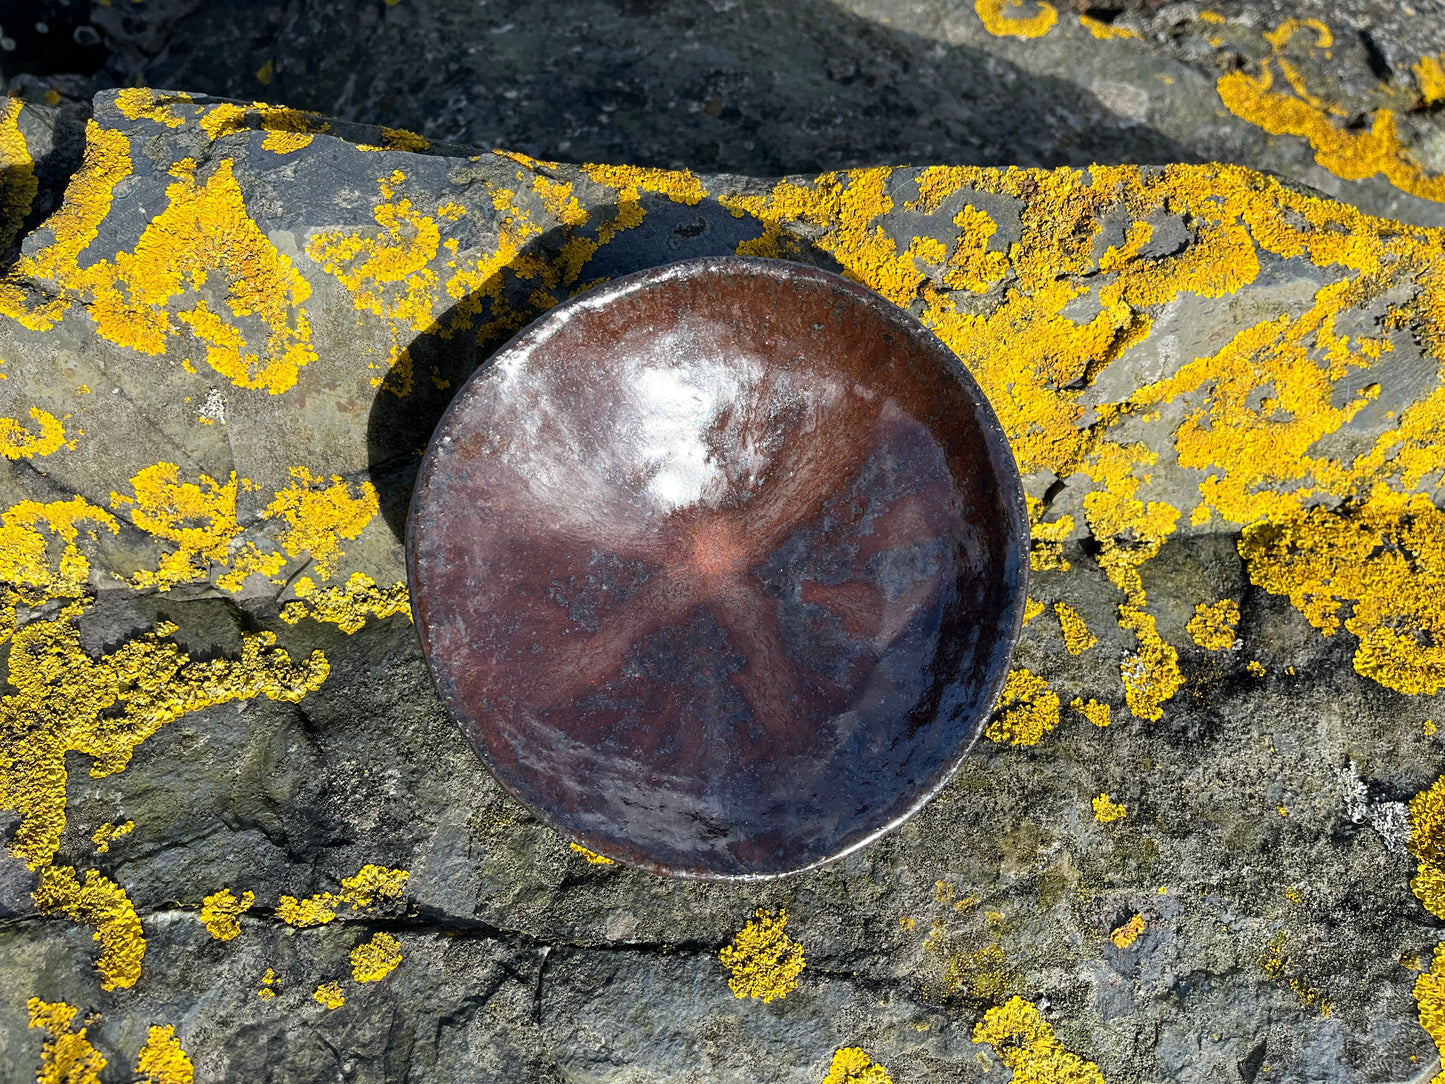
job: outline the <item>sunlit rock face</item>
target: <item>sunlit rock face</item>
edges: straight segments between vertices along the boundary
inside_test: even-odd
[[[1022,613],[1027,526],[1019,477],[990,407],[946,350],[914,321],[837,277],[799,265],[750,260],[706,260],[636,276],[555,311],[483,369],[459,395],[434,437],[412,514],[413,595],[426,648],[443,695],[487,763],[510,790],[588,848],[660,870],[705,876],[779,873],[827,859],[891,825],[946,779],[996,694]]]

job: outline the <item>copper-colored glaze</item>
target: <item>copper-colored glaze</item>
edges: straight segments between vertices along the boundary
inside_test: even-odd
[[[994,702],[1019,630],[1026,589],[1028,529],[1018,471],[990,406],[950,351],[906,313],[834,274],[787,262],[727,258],[688,261],[622,278],[566,302],[524,331],[464,385],[435,432],[419,477],[407,537],[415,622],[442,697],[497,780],[562,834],[598,853],[662,873],[701,877],[767,877],[817,865],[865,844],[912,813],[952,775]]]

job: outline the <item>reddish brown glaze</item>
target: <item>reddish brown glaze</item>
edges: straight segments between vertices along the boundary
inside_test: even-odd
[[[665,873],[710,877],[775,875],[821,863],[868,841],[913,811],[951,775],[994,701],[1018,632],[1025,592],[1027,528],[1018,473],[990,407],[951,353],[907,314],[829,272],[777,261],[712,258],[646,271],[573,298],[525,331],[466,383],[437,429],[418,480],[407,540],[416,621],[439,691],[485,763],[505,787],[565,835],[599,853]]]

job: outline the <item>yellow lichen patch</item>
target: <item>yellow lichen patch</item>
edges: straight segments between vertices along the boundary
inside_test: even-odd
[[[1139,718],[1156,720],[1162,717],[1162,705],[1170,699],[1185,682],[1179,667],[1177,651],[1157,633],[1153,616],[1137,608],[1126,605],[1120,607],[1119,626],[1135,632],[1138,642],[1137,652],[1124,660],[1119,667],[1125,690],[1126,702],[1132,714]]]
[[[570,847],[573,852],[577,853],[582,857],[590,864],[604,865],[609,864],[613,864],[614,860],[602,855],[597,854],[577,843],[571,843]]]
[[[1102,824],[1108,824],[1124,818],[1128,814],[1125,806],[1112,800],[1107,793],[1102,793],[1092,800],[1092,806],[1095,819]]]
[[[1091,699],[1076,698],[1070,702],[1070,707],[1083,716],[1094,725],[1101,728],[1109,726],[1111,721],[1110,705]]]
[[[1360,639],[1353,661],[1356,671],[1404,694],[1433,694],[1445,685],[1445,514],[1424,494],[1400,495],[1378,486],[1364,505],[1354,510],[1317,508],[1274,517],[1246,528],[1239,547],[1253,582],[1276,594],[1287,595],[1295,608],[1328,637],[1342,626]],[[1340,621],[1347,603],[1352,611]]]
[[[1127,39],[1140,40],[1138,33],[1126,27],[1118,27],[1087,15],[1080,14],[1079,19],[1080,25],[1098,40],[1106,40]]]
[[[432,322],[437,301],[438,274],[427,266],[439,252],[440,231],[435,219],[419,211],[410,200],[398,194],[407,177],[399,169],[378,181],[382,199],[373,209],[374,219],[381,232],[377,237],[341,230],[319,233],[308,241],[306,252],[350,291],[357,308],[420,331]]]
[[[314,1000],[329,1010],[340,1008],[345,1002],[345,996],[338,982],[333,980],[318,985],[312,996]]]
[[[1066,1050],[1051,1027],[1032,1003],[1015,996],[1004,1005],[989,1009],[974,1029],[973,1042],[990,1044],[1004,1065],[1013,1072],[1015,1080],[1041,1084],[1105,1084],[1097,1065]]]
[[[984,732],[993,741],[1018,745],[1034,745],[1060,722],[1060,699],[1043,678],[1022,667],[1010,672],[999,697],[999,713]]]
[[[335,562],[343,553],[339,545],[341,541],[355,539],[380,509],[375,489],[370,482],[361,482],[357,495],[353,497],[351,486],[339,476],[313,477],[305,467],[293,467],[289,470],[294,481],[275,496],[263,513],[264,518],[280,517],[290,525],[281,535],[281,544],[292,558],[308,552],[321,578],[328,579],[334,570]]]
[[[329,923],[335,919],[340,908],[349,904],[354,911],[368,908],[378,899],[397,901],[402,899],[410,871],[366,863],[354,876],[342,880],[340,893],[325,892],[300,900],[292,896],[281,896],[277,910],[277,917],[287,924],[301,928]]]
[[[582,168],[593,182],[615,189],[617,196],[617,210],[615,219],[598,230],[598,244],[605,244],[617,233],[640,224],[645,212],[640,204],[641,192],[648,192],[663,195],[676,204],[697,205],[706,195],[700,180],[689,171],[670,171],[646,167],[585,164]]]
[[[364,628],[368,617],[385,618],[399,613],[411,618],[410,599],[406,581],[399,581],[389,588],[381,589],[369,576],[358,572],[351,574],[345,586],[319,589],[309,577],[303,577],[294,585],[298,600],[286,603],[280,614],[283,621],[294,625],[307,616],[319,622],[332,623],[349,635]]]
[[[1092,647],[1098,642],[1097,637],[1091,633],[1081,616],[1071,607],[1061,602],[1055,604],[1054,609],[1060,623],[1061,632],[1066,650],[1072,655],[1078,655]]]
[[[80,284],[94,291],[90,310],[102,337],[151,355],[163,352],[167,335],[178,333],[167,305],[188,292],[201,293],[192,306],[173,313],[206,347],[207,363],[236,386],[279,394],[295,385],[300,368],[316,358],[303,305],[310,294],[310,287],[285,254],[280,254],[247,213],[230,159],[222,159],[204,185],[185,174],[167,188],[168,206],[144,229],[133,253],[118,253],[113,265],[103,260],[80,273]],[[256,318],[267,330],[263,351],[252,352],[243,332],[211,306],[224,303],[234,318]]]
[[[130,641],[97,660],[81,646],[77,622],[86,604],[72,601],[51,618],[37,620],[11,632],[8,681],[13,691],[0,700],[0,808],[18,814],[21,820],[8,849],[40,874],[34,897],[38,908],[96,926],[103,953],[97,963],[105,989],[132,986],[139,976],[146,945],[138,918],[124,890],[93,869],[85,872],[83,883],[73,868],[52,866],[66,818],[67,757],[74,752],[92,758],[91,777],[102,778],[125,769],[136,747],[169,722],[212,705],[259,696],[296,702],[321,685],[330,669],[319,651],[295,667],[286,652],[276,649],[274,633],[244,634],[241,658],[194,662],[166,637],[176,630],[172,624]],[[77,577],[63,586],[78,587]]]
[[[175,585],[205,580],[213,568],[226,568],[216,579],[221,589],[238,592],[252,572],[272,576],[286,563],[284,555],[262,552],[253,542],[234,547],[233,542],[242,530],[237,520],[236,500],[238,483],[234,471],[224,485],[203,474],[198,484],[180,481],[177,464],[162,462],[139,471],[130,481],[134,497],[112,492],[109,503],[117,510],[128,509],[133,524],[155,538],[176,548],[161,555],[156,570],[138,569],[131,581],[135,587],[153,587],[165,592]]]
[[[82,1027],[77,1031],[71,1030],[78,1008],[62,1002],[49,1003],[32,996],[26,1003],[30,1028],[44,1028],[49,1035],[42,1047],[40,1064],[36,1077],[38,1084],[101,1084],[100,1074],[108,1061],[86,1038],[87,1027]]]
[[[377,899],[396,901],[402,900],[410,874],[408,870],[365,863],[354,876],[342,880],[341,899],[351,904],[354,910],[370,907]]]
[[[1413,991],[1418,1008],[1418,1017],[1421,1026],[1436,1044],[1445,1059],[1445,942],[1441,942],[1434,951],[1431,968],[1417,978]],[[1441,1072],[1430,1084],[1435,1084],[1445,1072]]]
[[[1034,14],[1027,14],[1023,0],[975,0],[975,10],[988,32],[995,36],[1014,36],[1022,38],[1036,38],[1048,32],[1057,23],[1057,12],[1054,6],[1042,0],[1038,0],[1029,6],[1034,9]]]
[[[1044,503],[1041,499],[1026,496],[1031,531],[1030,566],[1032,571],[1056,570],[1067,571],[1071,565],[1063,555],[1063,544],[1074,530],[1075,522],[1072,516],[1065,514],[1051,522],[1043,522],[1041,518],[1045,509]]]
[[[53,240],[30,257],[22,254],[0,285],[0,314],[12,317],[31,330],[48,331],[70,306],[70,299],[63,294],[31,305],[29,292],[19,284],[27,279],[52,283],[63,291],[76,287],[85,274],[78,267],[78,258],[97,236],[99,226],[110,210],[115,186],[132,171],[128,140],[121,133],[102,128],[93,120],[87,122],[85,151],[80,169],[70,178],[61,207],[44,223]]]
[[[46,411],[32,407],[29,413],[36,428],[33,432],[22,422],[9,418],[0,417],[0,455],[12,460],[25,459],[50,455],[66,444],[66,437],[62,422]]]
[[[1432,105],[1445,100],[1445,52],[1437,56],[1423,55],[1412,68],[1418,83],[1423,104]]]
[[[135,1068],[136,1077],[134,1084],[194,1084],[194,1065],[175,1036],[174,1026],[151,1026],[147,1041],[140,1051]]]
[[[35,602],[46,597],[76,596],[83,593],[88,583],[90,564],[77,545],[82,523],[93,524],[87,534],[94,541],[97,527],[118,534],[119,526],[110,514],[77,496],[69,500],[50,502],[23,501],[0,513],[0,583],[17,587]],[[51,560],[55,541],[64,543],[61,552]],[[0,643],[9,634],[9,628],[0,628]]]
[[[1132,945],[1147,926],[1143,916],[1136,913],[1123,925],[1113,931],[1110,936],[1111,942],[1120,949],[1126,949]]]
[[[1266,36],[1273,50],[1255,77],[1236,70],[1221,77],[1215,84],[1220,97],[1230,112],[1272,134],[1300,135],[1309,141],[1319,165],[1343,180],[1361,180],[1380,173],[1399,189],[1424,199],[1445,201],[1445,175],[1430,175],[1401,143],[1393,110],[1377,108],[1370,129],[1356,132],[1347,127],[1348,111],[1309,92],[1297,68],[1286,58],[1285,47],[1296,33],[1307,28],[1316,34],[1316,47],[1326,50],[1333,41],[1327,27],[1317,21],[1291,19]],[[1278,67],[1290,90],[1274,90],[1274,67]]]
[[[1044,604],[1035,600],[1030,597],[1026,597],[1024,609],[1022,617],[1022,624],[1026,626],[1030,621],[1041,614],[1045,608]]]
[[[415,132],[401,128],[390,128],[382,126],[381,131],[387,149],[415,152],[427,151],[430,147],[430,143],[426,138]]]
[[[1241,617],[1239,605],[1230,599],[1224,599],[1211,604],[1197,603],[1194,615],[1186,626],[1186,630],[1197,645],[1208,650],[1215,651],[1230,649],[1235,645],[1237,627]]]
[[[255,898],[254,892],[245,891],[238,899],[228,887],[223,889],[205,897],[199,914],[200,920],[214,939],[222,941],[233,940],[240,932],[239,916],[251,908]]]
[[[1410,829],[1409,850],[1417,861],[1417,874],[1411,881],[1412,890],[1430,912],[1438,917],[1445,918],[1445,776],[1441,776],[1431,787],[1415,796],[1409,804],[1408,821]]]
[[[131,833],[135,827],[134,822],[129,820],[119,825],[108,822],[101,825],[92,835],[92,841],[96,848],[97,852],[103,854],[108,853],[111,845],[115,840]]]
[[[145,227],[134,249],[80,268],[78,257],[96,235],[110,205],[115,184],[131,172],[128,145],[123,135],[91,125],[85,163],[67,191],[65,204],[47,224],[55,236],[51,245],[17,263],[14,275],[53,281],[63,294],[37,309],[30,309],[18,287],[0,288],[0,308],[36,330],[47,330],[74,298],[85,301],[98,333],[108,341],[149,354],[163,353],[167,338],[186,324],[206,347],[208,363],[238,386],[280,393],[294,385],[299,368],[316,358],[310,346],[309,324],[302,308],[310,287],[249,217],[229,159],[222,159],[203,185],[185,170],[167,190],[168,206]],[[212,308],[224,303],[233,318],[255,318],[265,327],[268,336],[262,353],[251,352],[242,331]],[[170,311],[172,301],[188,294],[198,295],[192,307]]]
[[[379,932],[368,941],[356,946],[350,954],[353,978],[358,983],[380,981],[393,971],[403,960],[399,941],[389,933]]]
[[[59,867],[47,864],[39,868],[39,880],[31,895],[38,909],[46,913],[64,915],[79,923],[96,927],[94,939],[101,943],[102,950],[96,964],[104,991],[132,987],[140,977],[146,944],[138,914],[124,889],[94,869],[86,871],[84,882],[80,881],[73,867]]]
[[[256,992],[258,997],[263,1000],[271,1000],[277,996],[276,984],[277,978],[274,969],[268,967],[260,980],[261,986]]]
[[[115,105],[122,114],[131,120],[146,119],[170,128],[180,128],[187,119],[176,110],[174,102],[188,100],[183,96],[177,99],[163,97],[148,88],[136,87],[118,90],[115,97]]]
[[[820,1084],[892,1084],[892,1079],[883,1066],[875,1062],[862,1048],[849,1047],[836,1050],[827,1074]]]
[[[280,897],[277,910],[277,917],[283,922],[294,927],[301,928],[327,924],[336,918],[338,907],[344,902],[336,895],[329,893],[322,893],[303,899],[284,895]]]
[[[0,253],[5,253],[18,238],[38,192],[38,181],[34,169],[34,163],[24,136],[19,130],[18,121],[24,104],[20,98],[8,98],[0,108]]]
[[[805,967],[804,948],[785,933],[788,917],[785,909],[775,914],[760,908],[755,915],[719,954],[720,961],[731,973],[729,986],[736,998],[755,998],[767,1002],[784,997],[797,987],[799,975]]]

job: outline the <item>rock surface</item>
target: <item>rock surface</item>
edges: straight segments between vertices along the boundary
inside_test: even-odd
[[[1445,802],[1435,793],[1445,678],[1445,515],[1438,508],[1445,412],[1445,234],[1375,218],[1235,166],[877,169],[780,182],[629,167],[557,166],[514,153],[420,153],[416,136],[220,100],[135,90],[98,97],[83,164],[43,226],[26,170],[63,104],[8,111],[4,208],[12,235],[28,230],[0,291],[1,578],[7,586],[0,792],[11,850],[0,866],[0,1081],[76,1064],[74,1079],[130,1080],[185,1060],[197,1080],[820,1081],[873,1060],[898,1081],[1425,1081],[1438,1069],[1445,963],[1431,964],[1445,910]],[[999,713],[952,784],[901,831],[818,873],[758,885],[681,883],[593,861],[536,823],[489,780],[434,697],[407,615],[400,530],[421,447],[457,383],[526,320],[588,283],[680,257],[738,252],[797,259],[844,272],[921,317],[970,366],[1001,414],[1034,501],[1033,609]]]
[[[1213,3],[1118,0],[757,0],[534,0],[351,2],[326,0],[239,4],[231,0],[152,0],[92,6],[90,33],[103,36],[112,56],[94,76],[61,78],[52,73],[93,71],[94,50],[59,51],[55,39],[78,32],[81,5],[46,0],[52,33],[40,37],[5,19],[20,47],[0,57],[0,74],[43,73],[63,94],[137,83],[274,101],[352,120],[407,127],[435,141],[514,149],[545,159],[619,162],[765,177],[898,162],[1033,166],[1224,161],[1294,177],[1364,210],[1422,224],[1445,225],[1445,1],[1439,0],[1223,0]]]

